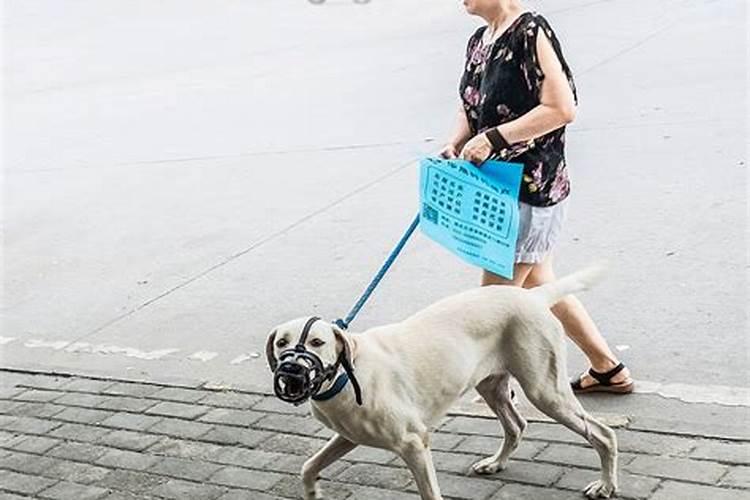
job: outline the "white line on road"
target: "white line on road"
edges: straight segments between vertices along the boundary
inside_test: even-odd
[[[662,383],[646,381],[636,381],[636,393],[647,394],[657,394],[665,398],[676,399],[689,403],[715,404],[725,406],[733,406],[750,407],[750,388],[714,385],[706,385],[702,386],[696,385],[673,383]]]
[[[168,355],[176,353],[181,349],[171,348],[149,351],[144,351],[130,347],[124,347],[108,344],[91,344],[84,342],[76,342],[65,348],[65,352],[79,352],[103,354],[107,355],[116,354],[121,354],[127,357],[149,360],[153,360],[160,359]]]
[[[750,407],[750,388],[716,385],[697,385],[674,383],[663,383],[637,380],[636,385],[636,394],[654,394],[665,398],[676,399],[686,403],[711,404],[727,406]],[[158,360],[181,350],[173,348],[145,351],[131,347],[124,347],[108,344],[90,344],[85,342],[51,341],[40,339],[32,339],[21,344],[27,348],[43,348],[72,353],[84,353],[114,355],[119,355],[146,360]],[[213,361],[221,355],[217,352],[200,350],[193,353],[187,359],[205,362]],[[241,354],[229,361],[229,365],[237,365],[259,359],[261,354],[255,351]],[[17,339],[12,337],[0,337],[0,345],[9,344]]]
[[[249,354],[243,354],[233,359],[230,363],[232,365],[236,365],[253,359],[257,359],[259,357],[259,353],[254,352]]]
[[[59,341],[49,341],[41,339],[30,339],[23,344],[24,347],[31,348],[44,348],[73,353],[91,353],[108,355],[119,354],[130,357],[147,360],[154,360],[162,358],[167,355],[179,352],[179,349],[174,348],[170,348],[151,351],[144,351],[131,347],[125,347],[109,344],[92,344],[84,342],[73,342],[65,340]]]
[[[37,339],[32,339],[24,342],[24,347],[31,348],[48,348],[56,350],[60,350],[66,346],[71,342],[67,341],[49,341]]]
[[[198,351],[187,357],[190,360],[196,360],[200,361],[205,362],[209,361],[217,357],[219,353],[215,352],[207,351]]]

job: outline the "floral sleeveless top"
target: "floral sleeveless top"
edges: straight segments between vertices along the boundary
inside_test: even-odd
[[[465,68],[459,88],[462,101],[472,133],[476,135],[487,129],[518,118],[540,104],[541,87],[544,77],[537,58],[536,41],[539,30],[543,29],[557,55],[575,96],[576,92],[572,74],[563,56],[559,42],[547,21],[537,13],[525,12],[514,23],[491,44],[485,45],[483,38],[486,27],[479,28],[471,37],[467,47]],[[570,185],[564,152],[565,138],[565,126],[530,141],[512,145],[502,159],[524,164],[524,173],[519,200],[534,206],[551,206],[565,199],[569,195]]]

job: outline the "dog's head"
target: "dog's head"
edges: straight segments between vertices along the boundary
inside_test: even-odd
[[[269,367],[274,374],[274,385],[277,396],[288,402],[300,403],[315,395],[321,388],[322,384],[331,377],[342,362],[347,362],[351,366],[353,355],[353,343],[350,337],[337,326],[323,321],[307,318],[300,318],[278,326],[269,334],[266,344],[266,354]]]
[[[351,362],[353,350],[352,342],[348,334],[335,325],[322,321],[317,321],[311,327],[304,346],[308,351],[317,355],[325,365],[333,365],[343,351],[345,357]],[[298,344],[303,332],[304,327],[309,318],[300,318],[280,325],[273,329],[268,336],[266,344],[266,354],[269,367],[271,371],[275,371],[278,365],[278,359],[281,352],[293,348]]]

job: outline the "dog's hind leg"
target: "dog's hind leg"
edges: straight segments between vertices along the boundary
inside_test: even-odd
[[[336,435],[328,441],[328,443],[311,458],[305,462],[302,468],[302,476],[304,491],[304,500],[311,500],[322,499],[317,483],[320,472],[340,458],[347,454],[358,445],[338,435]]]
[[[514,405],[510,397],[510,377],[508,373],[490,376],[484,379],[477,385],[476,389],[499,419],[505,434],[502,445],[495,455],[484,459],[476,463],[471,467],[476,474],[491,474],[506,468],[510,457],[519,445],[527,424]]]
[[[420,433],[414,433],[409,435],[404,438],[398,450],[395,450],[407,465],[413,475],[419,491],[422,500],[442,500],[442,498],[433,462],[429,445],[429,434],[425,431]]]
[[[617,492],[617,440],[614,431],[597,420],[587,413],[573,393],[568,381],[564,367],[560,364],[564,362],[559,349],[553,349],[548,352],[549,358],[545,359],[537,354],[537,361],[527,360],[533,369],[519,370],[515,375],[524,390],[526,396],[532,404],[551,418],[582,436],[592,445],[599,455],[601,462],[601,479],[588,485],[583,491],[588,498],[609,498]]]

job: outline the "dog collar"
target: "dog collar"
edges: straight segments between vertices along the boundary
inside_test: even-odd
[[[312,399],[316,401],[327,401],[334,398],[337,395],[343,390],[349,381],[349,376],[345,372],[338,376],[331,388],[321,394],[313,395]]]

